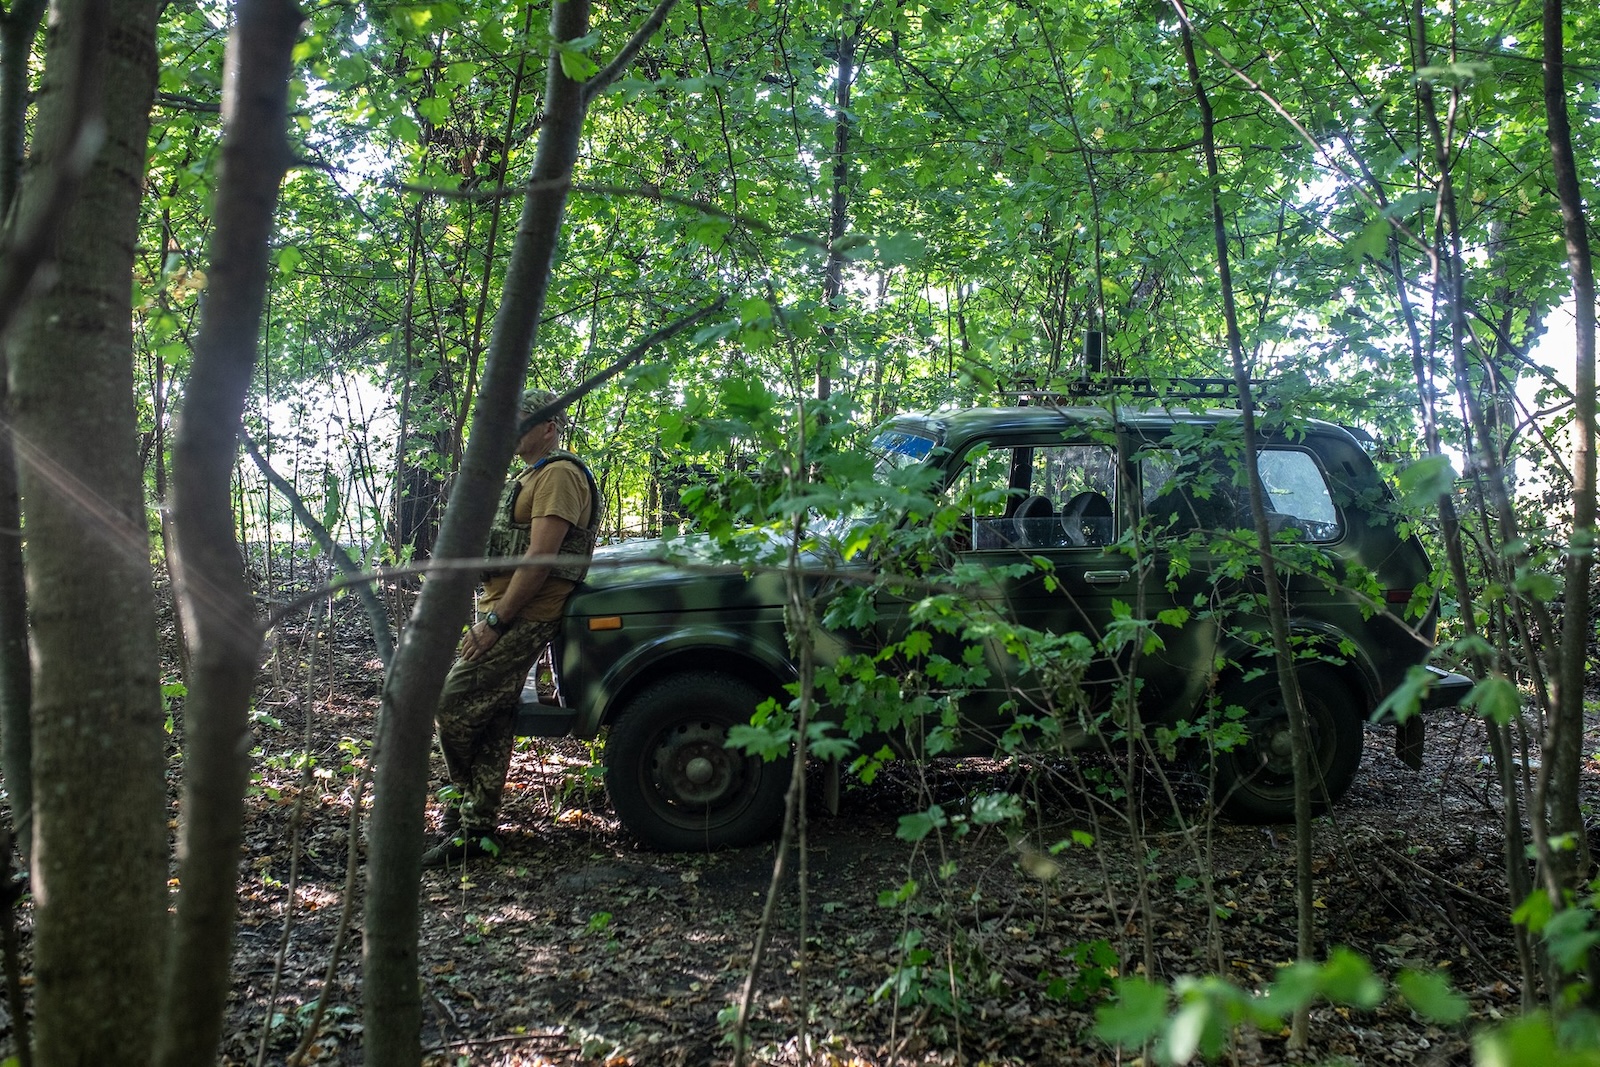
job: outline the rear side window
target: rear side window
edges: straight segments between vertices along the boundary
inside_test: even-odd
[[[1298,529],[1307,541],[1332,541],[1341,538],[1343,531],[1326,479],[1320,467],[1309,453],[1296,450],[1266,450],[1259,454],[1258,467],[1266,495],[1269,519],[1274,532],[1280,529]]]
[[[1198,530],[1231,529],[1251,526],[1248,489],[1237,461],[1218,452],[1196,457],[1171,449],[1151,449],[1139,454],[1138,468],[1145,515],[1175,536]],[[1314,542],[1337,542],[1345,533],[1322,469],[1309,453],[1294,449],[1267,449],[1259,452],[1257,466],[1265,492],[1269,530],[1275,535],[1286,530],[1297,531],[1303,540]]]

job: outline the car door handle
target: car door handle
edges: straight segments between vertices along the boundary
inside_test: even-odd
[[[1126,569],[1120,571],[1089,571],[1084,573],[1084,580],[1091,585],[1108,585],[1119,584],[1128,580],[1132,573]]]

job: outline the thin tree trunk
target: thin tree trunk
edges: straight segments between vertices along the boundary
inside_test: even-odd
[[[1277,573],[1262,484],[1256,461],[1256,431],[1248,368],[1245,364],[1235,304],[1225,226],[1220,197],[1220,171],[1215,148],[1215,120],[1198,68],[1190,22],[1181,4],[1174,0],[1183,21],[1182,37],[1189,77],[1201,111],[1203,148],[1209,181],[1214,233],[1230,360],[1242,414],[1244,466],[1247,472],[1251,510],[1267,604],[1276,669],[1289,720],[1293,772],[1295,784],[1297,956],[1300,961],[1311,961],[1315,955],[1311,799],[1313,781],[1310,754],[1311,742],[1303,698],[1294,669],[1287,610]],[[1304,1049],[1307,1043],[1308,1009],[1295,1011],[1288,1043],[1289,1049]]]
[[[1543,7],[1543,76],[1546,117],[1576,311],[1575,362],[1575,440],[1572,535],[1567,556],[1563,614],[1553,709],[1543,747],[1541,777],[1543,806],[1554,834],[1571,834],[1577,848],[1558,852],[1560,866],[1551,870],[1547,888],[1557,906],[1587,875],[1587,840],[1579,804],[1583,753],[1585,663],[1592,634],[1590,589],[1595,541],[1596,484],[1596,449],[1595,278],[1582,197],[1574,157],[1564,77],[1563,0],[1545,0]]]
[[[1432,148],[1439,187],[1435,217],[1443,222],[1443,234],[1435,237],[1433,288],[1445,305],[1450,324],[1448,335],[1455,386],[1469,432],[1471,472],[1481,491],[1492,500],[1506,562],[1514,571],[1528,564],[1526,549],[1520,549],[1515,512],[1506,489],[1504,472],[1471,383],[1466,356],[1466,323],[1463,263],[1452,173],[1452,149],[1441,127],[1432,82],[1419,75],[1417,86],[1420,115]],[[1510,732],[1505,726],[1490,722],[1491,746],[1503,792],[1504,859],[1511,907],[1518,907],[1529,892],[1521,798],[1515,766],[1511,766]],[[1447,558],[1458,593],[1463,628],[1470,637],[1475,627],[1465,558],[1459,541],[1459,518],[1451,498],[1441,496],[1441,523],[1447,542]],[[1516,933],[1519,960],[1523,969],[1522,1006],[1531,1011],[1538,974],[1533,947],[1520,924]],[[1424,71],[1432,64],[1420,0],[1410,5],[1415,65]],[[1553,633],[1551,620],[1542,603],[1525,599],[1508,583],[1514,610],[1531,612],[1541,633]],[[1530,804],[1527,823],[1538,853],[1547,853],[1545,820],[1535,804]],[[1479,653],[1474,653],[1474,665],[1485,677],[1492,665]],[[1485,520],[1484,533],[1489,538],[1495,532]]]
[[[417,968],[418,886],[432,716],[458,634],[467,611],[473,578],[469,571],[445,571],[424,584],[384,688],[375,749],[375,801],[369,827],[368,885],[363,953],[366,1062],[391,1067],[420,1063],[421,1002]],[[583,86],[564,75],[557,49],[550,50],[544,123],[504,287],[504,299],[495,320],[470,440],[435,547],[440,559],[468,558],[482,553],[497,495],[515,444],[516,410],[549,281],[587,102]],[[565,43],[588,33],[589,0],[556,2],[551,17],[551,40]]]
[[[271,466],[252,439],[244,435],[243,440],[245,449],[261,471],[270,486],[276,490],[290,506],[292,514],[306,526],[307,531],[342,576],[353,577],[362,574],[364,569],[336,540],[333,535],[309,509],[295,487]],[[392,661],[394,650],[394,638],[388,615],[369,581],[351,586],[352,592],[360,601],[368,617],[379,659],[386,668]]]
[[[268,248],[280,183],[291,159],[286,138],[288,78],[302,14],[292,0],[241,0],[227,49],[221,170],[215,201],[208,290],[175,445],[172,512],[177,545],[174,585],[192,647],[190,688],[185,708],[185,778],[178,852],[180,892],[158,1041],[158,1063],[174,1066],[214,1061],[227,996],[249,744],[248,712],[262,636],[233,535],[230,490],[243,408],[254,370],[268,277]]]
[[[418,972],[418,889],[432,715],[467,611],[473,578],[469,571],[444,571],[425,583],[385,683],[374,751],[375,797],[369,828],[368,884],[363,952],[365,1060],[386,1067],[406,1067],[420,1062],[421,999]],[[436,554],[443,559],[471,558],[482,554],[496,501],[515,444],[517,408],[549,283],[588,103],[627,68],[645,42],[658,30],[677,0],[662,0],[612,61],[587,82],[579,84],[564,75],[557,46],[549,53],[544,122],[488,351],[469,444],[441,528]],[[589,25],[589,0],[558,0],[551,13],[551,41],[566,42],[585,36]]]
[[[835,355],[835,324],[842,301],[844,255],[838,244],[848,228],[847,190],[849,175],[849,112],[851,92],[855,75],[855,55],[857,28],[853,26],[839,36],[836,67],[835,108],[835,128],[830,205],[829,251],[824,270],[823,294],[830,318],[824,330],[825,342],[819,357],[816,384],[816,397],[825,400],[830,396]],[[851,4],[846,2],[842,17],[846,24],[852,17]]]
[[[11,806],[13,834],[26,868],[31,863],[32,845],[31,705],[32,671],[28,648],[26,591],[21,536],[21,513],[12,438],[6,428],[13,422],[5,350],[0,346],[0,764]],[[28,71],[34,41],[45,7],[44,0],[24,0],[0,17],[0,220],[11,213],[21,175],[28,91]]]
[[[56,266],[54,286],[21,313],[10,353],[18,472],[30,540],[26,564],[35,657],[33,776],[43,787],[35,795],[34,884],[37,1059],[44,1064],[149,1063],[167,902],[164,761],[155,612],[135,410],[129,296],[155,73],[156,0],[58,0],[50,29],[36,122],[36,138],[15,216],[20,228],[34,226],[59,198],[62,165],[84,156],[83,118],[92,116],[105,137],[81,184],[81,196],[46,233]]]

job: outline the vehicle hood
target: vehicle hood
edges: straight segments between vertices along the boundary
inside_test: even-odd
[[[731,559],[711,538],[701,535],[676,538],[638,539],[597,549],[585,580],[567,601],[567,617],[768,607],[781,607],[785,600],[785,582],[781,567],[786,557],[784,539],[775,535],[757,534],[741,546],[740,558]],[[836,568],[836,558],[821,549],[802,552],[800,562],[808,588],[813,589]]]

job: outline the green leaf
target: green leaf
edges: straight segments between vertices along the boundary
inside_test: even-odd
[[[1526,926],[1532,933],[1541,933],[1554,914],[1554,906],[1546,892],[1542,889],[1533,891],[1512,913],[1512,922]]]
[[[446,99],[435,96],[416,101],[417,112],[430,122],[438,125],[446,123],[450,116],[450,102]]]
[[[1518,715],[1521,708],[1520,693],[1512,682],[1500,675],[1492,675],[1479,681],[1462,701],[1462,706],[1473,709],[1479,716],[1501,725],[1509,725]]]
[[[1564,973],[1577,974],[1582,968],[1592,948],[1600,943],[1600,933],[1593,929],[1594,913],[1587,908],[1569,907],[1554,914],[1545,925],[1543,933],[1553,959]]]
[[[1440,497],[1448,495],[1453,488],[1457,475],[1448,458],[1440,455],[1423,458],[1406,467],[1398,476],[1399,489],[1404,502],[1413,509],[1422,510],[1434,505]]]
[[[1096,1009],[1095,1036],[1111,1044],[1130,1047],[1142,1045],[1156,1037],[1165,1027],[1169,1000],[1167,988],[1140,978],[1127,978],[1118,980],[1113,1001]]]
[[[276,264],[279,271],[286,274],[294,272],[303,261],[303,256],[298,247],[291,244],[283,247],[278,251],[276,258]]]
[[[1269,987],[1263,1002],[1264,1009],[1281,1017],[1288,1016],[1311,1002],[1321,993],[1323,976],[1321,966],[1308,961],[1297,961],[1279,969]]]
[[[926,241],[919,235],[907,232],[903,232],[879,238],[875,242],[878,262],[884,266],[895,266],[913,263],[923,258],[927,252]]]
[[[1597,1067],[1600,1063],[1600,1051],[1592,1047],[1564,1047],[1558,1042],[1554,1025],[1547,1015],[1539,1014],[1520,1018],[1479,1036],[1475,1042],[1474,1063],[1479,1067]]]
[[[1323,992],[1332,1001],[1369,1009],[1382,1002],[1384,995],[1383,982],[1375,976],[1366,958],[1346,947],[1333,949],[1323,967]]]
[[[1156,621],[1161,624],[1176,627],[1180,627],[1186,623],[1191,616],[1190,610],[1183,607],[1164,609],[1157,614]]]
[[[1371,717],[1373,721],[1378,721],[1391,713],[1400,722],[1405,722],[1417,712],[1430,684],[1437,676],[1423,666],[1415,665],[1410,667],[1404,680],[1374,710]]]
[[[1385,218],[1380,217],[1366,224],[1355,237],[1345,243],[1344,251],[1351,260],[1358,262],[1368,258],[1380,259],[1386,255],[1389,236],[1392,229],[1391,223]]]
[[[599,67],[586,53],[572,49],[572,41],[558,46],[558,55],[563,74],[572,81],[584,83],[599,72]]]
[[[920,841],[934,830],[949,825],[949,820],[939,805],[934,805],[925,811],[901,816],[896,833],[899,838],[911,842]]]
[[[1539,601],[1547,603],[1557,598],[1560,592],[1560,584],[1554,577],[1541,571],[1523,570],[1517,576],[1513,584],[1517,590]]]
[[[747,325],[760,325],[769,324],[773,318],[773,310],[768,301],[760,297],[751,297],[742,301],[739,306],[740,323]]]
[[[389,134],[397,140],[403,142],[417,142],[420,138],[420,128],[410,116],[402,114],[396,114],[389,117],[387,127]]]
[[[988,825],[1022,819],[1023,809],[1020,799],[1014,795],[1002,793],[990,793],[978,797],[973,801],[971,817],[975,825]]]
[[[1432,1022],[1447,1025],[1458,1023],[1467,1016],[1469,1009],[1467,999],[1454,990],[1445,975],[1437,971],[1404,970],[1396,977],[1396,984],[1401,994],[1414,1010]]]

